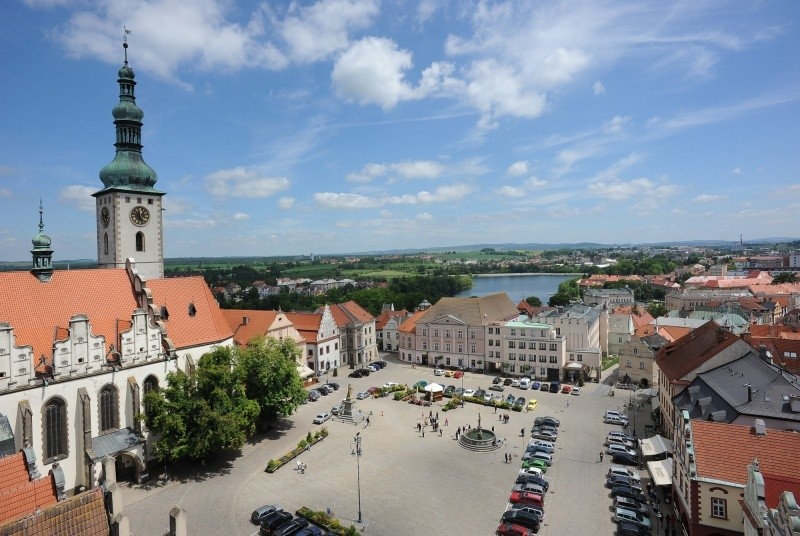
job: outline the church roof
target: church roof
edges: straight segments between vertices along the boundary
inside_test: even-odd
[[[55,270],[49,282],[42,282],[28,271],[0,272],[0,321],[9,324],[14,330],[17,346],[29,345],[33,347],[34,362],[38,363],[39,356],[44,355],[48,362],[52,359],[55,329],[65,330],[69,328],[69,320],[73,315],[84,314],[89,318],[94,336],[105,336],[107,345],[115,344],[117,333],[117,320],[130,321],[132,312],[138,307],[126,269],[83,270]]]
[[[37,510],[56,503],[57,498],[52,475],[32,480],[30,478],[25,457],[21,451],[11,456],[0,458],[0,527],[7,523],[33,513]],[[0,528],[1,534],[6,534],[5,529]]]
[[[109,532],[109,524],[106,512],[102,490],[98,487],[38,510],[33,509],[28,516],[3,526],[1,531],[4,536],[107,536]]]

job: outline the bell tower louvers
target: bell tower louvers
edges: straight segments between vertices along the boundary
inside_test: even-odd
[[[157,178],[156,172],[143,161],[141,138],[143,112],[137,105],[135,99],[135,73],[128,65],[127,53],[128,43],[124,42],[124,65],[118,72],[119,102],[112,110],[116,129],[115,158],[99,171],[99,177],[105,187],[92,195],[96,200],[98,264],[100,268],[124,268],[126,259],[133,258],[136,262],[136,269],[144,280],[163,277],[163,245],[162,200],[165,193],[154,188]]]

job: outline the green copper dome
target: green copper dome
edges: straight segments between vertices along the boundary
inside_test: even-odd
[[[135,99],[135,72],[128,66],[126,42],[126,58],[123,66],[118,73],[118,81],[120,89],[119,102],[112,110],[116,132],[116,153],[114,159],[100,170],[99,177],[103,184],[105,189],[120,189],[143,192],[161,193],[154,189],[157,178],[156,172],[144,161],[142,156],[141,133],[142,121],[144,113],[137,105]]]
[[[32,242],[34,249],[46,249],[50,247],[52,242],[51,238],[42,232],[33,237]]]

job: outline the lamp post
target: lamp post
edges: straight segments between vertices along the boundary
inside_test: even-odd
[[[463,367],[459,370],[461,370],[461,406],[463,409],[464,405],[464,372]]]
[[[354,438],[354,447],[353,451],[356,457],[357,461],[357,479],[358,501],[358,517],[357,522],[362,523],[361,499],[360,478],[360,457],[362,453],[361,446],[361,441],[360,432],[358,432]]]

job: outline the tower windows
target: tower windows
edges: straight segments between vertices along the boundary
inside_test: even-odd
[[[63,399],[55,397],[46,402],[43,410],[44,414],[44,453],[45,463],[49,463],[67,457],[68,451],[66,405]]]
[[[100,432],[119,428],[118,394],[115,386],[111,385],[107,385],[100,390]]]
[[[104,255],[108,255],[109,250],[109,246],[108,233],[104,233],[103,243]]]
[[[139,252],[144,252],[145,250],[145,238],[144,233],[140,231],[141,232],[137,232],[136,237],[136,251]]]

